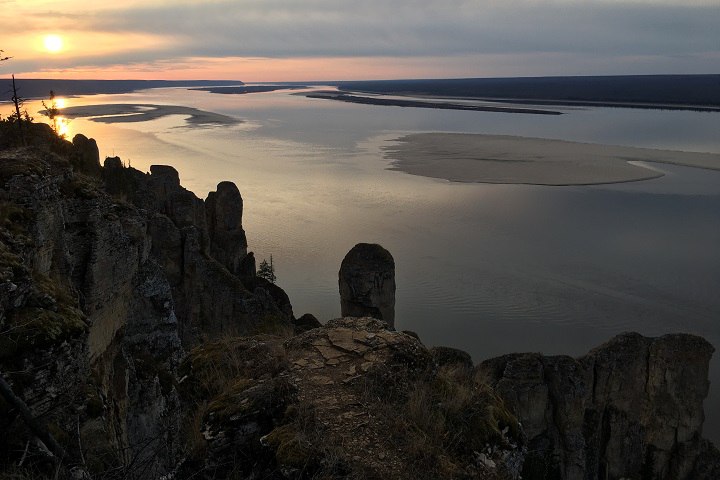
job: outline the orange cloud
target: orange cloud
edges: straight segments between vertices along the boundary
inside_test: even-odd
[[[224,58],[209,58],[200,57],[185,59],[115,65],[101,68],[93,66],[64,69],[46,69],[22,74],[25,78],[38,77],[77,79],[234,79],[250,82],[338,80],[425,77],[431,76],[440,77],[458,76],[467,71],[468,60],[464,58],[387,58],[383,57],[335,58],[291,58],[287,59],[234,57]]]

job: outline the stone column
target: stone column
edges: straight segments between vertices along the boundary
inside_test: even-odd
[[[394,327],[395,283],[395,264],[392,255],[380,245],[361,243],[354,246],[343,259],[339,273],[339,286],[341,301],[341,313],[343,317],[347,316],[358,317],[368,316],[385,321],[390,327]]]

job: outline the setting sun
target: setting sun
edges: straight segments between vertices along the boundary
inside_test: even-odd
[[[48,35],[44,37],[44,45],[46,50],[52,53],[56,53],[61,51],[63,47],[63,41],[61,37],[57,35]]]

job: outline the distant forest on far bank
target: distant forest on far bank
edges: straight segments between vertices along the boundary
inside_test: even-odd
[[[535,103],[562,104],[635,104],[720,107],[720,75],[635,75],[631,76],[592,76],[443,79],[332,82],[343,90],[385,94],[426,95],[515,101],[529,100]]]
[[[244,85],[241,81],[198,80],[178,81],[156,80],[82,80],[52,79],[30,79],[16,78],[19,93],[24,99],[47,98],[51,89],[58,96],[86,95],[97,94],[121,94],[149,88],[176,87],[199,87]],[[0,101],[10,101],[12,96],[12,80],[8,78],[0,79]]]
[[[302,82],[302,85],[332,85],[347,91],[394,95],[460,97],[501,101],[507,103],[530,103],[538,105],[575,105],[694,109],[720,111],[720,74],[702,75],[654,75],[486,78],[386,80],[360,81],[322,81]],[[27,79],[17,78],[19,93],[24,99],[47,98],[51,89],[59,96],[127,93],[148,88],[177,87],[200,88],[219,93],[236,93],[229,90],[212,89],[207,87],[237,87],[245,85],[242,81],[220,80],[198,80],[178,81],[156,80],[77,80]],[[0,101],[11,101],[12,87],[10,78],[0,79]],[[246,87],[260,91],[271,90],[265,82],[258,87]],[[298,83],[276,82],[273,87],[291,85],[297,88]]]

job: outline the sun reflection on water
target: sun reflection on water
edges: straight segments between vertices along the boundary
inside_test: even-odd
[[[70,125],[71,119],[62,115],[62,109],[66,108],[70,105],[68,99],[60,97],[51,97],[51,102],[42,101],[41,105],[44,107],[44,112],[40,120],[50,125],[58,136],[68,139],[71,137],[71,130]],[[54,117],[50,116],[53,109],[55,113]]]
[[[56,124],[56,133],[60,136],[64,138],[70,138],[71,129],[70,128],[70,119],[60,116],[55,118]]]

